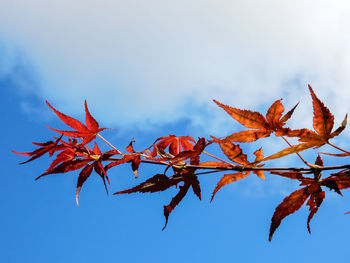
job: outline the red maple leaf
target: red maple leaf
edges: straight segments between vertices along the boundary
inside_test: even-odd
[[[52,174],[64,173],[77,170],[83,168],[80,172],[78,178],[76,194],[76,201],[79,206],[78,198],[80,191],[84,183],[89,177],[94,169],[97,174],[102,178],[107,194],[108,194],[106,179],[109,184],[109,179],[103,166],[101,161],[107,161],[112,156],[120,153],[115,150],[108,151],[102,154],[96,142],[92,151],[87,146],[80,144],[73,140],[68,143],[62,141],[61,152],[57,156],[52,162],[48,169],[42,174],[35,179],[36,180],[42,177],[47,175]]]
[[[119,159],[113,161],[107,165],[104,168],[106,171],[113,167],[126,163],[131,163],[131,165],[135,178],[139,177],[138,176],[138,169],[141,163],[141,158],[142,152],[136,152],[133,147],[132,143],[134,142],[132,140],[129,145],[126,147],[126,151],[130,153],[131,154],[124,154],[122,155],[123,157]]]
[[[117,192],[114,194],[120,194],[140,192],[142,193],[163,191],[182,182],[183,182],[183,185],[179,186],[179,192],[174,196],[169,204],[164,207],[164,214],[166,221],[163,231],[167,225],[169,216],[169,215],[182,200],[187,193],[190,187],[200,200],[201,198],[201,192],[199,180],[194,173],[196,169],[194,168],[179,168],[175,166],[174,169],[175,174],[170,178],[163,174],[158,174],[138,185],[132,188]],[[189,158],[190,164],[198,165],[200,160],[199,156],[203,151],[206,146],[206,142],[204,138],[199,138],[196,144],[191,149],[193,150],[185,150],[180,152],[175,156],[164,158],[163,159],[171,161],[169,165],[175,165]],[[106,170],[110,168],[123,163],[132,161],[135,155],[124,155],[123,159],[120,159],[113,162],[106,166]],[[134,152],[131,144],[129,144],[128,149],[129,152]],[[168,146],[161,146],[165,148]]]
[[[169,152],[172,156],[177,156],[180,152],[193,150],[193,146],[196,142],[192,137],[188,136],[182,136],[178,137],[170,134],[169,136],[159,137],[161,138],[156,139],[154,143],[153,144],[153,150],[151,156],[154,157],[158,154],[162,155],[166,154],[165,153],[166,148],[168,148]]]
[[[82,144],[86,144],[93,140],[97,135],[98,133],[107,128],[99,128],[99,125],[97,121],[93,118],[88,109],[86,99],[84,105],[85,105],[86,121],[86,125],[82,124],[81,122],[75,119],[60,112],[53,107],[46,101],[47,104],[63,122],[72,128],[76,130],[74,131],[67,131],[57,130],[52,128],[48,126],[47,127],[54,131],[66,136],[78,138],[82,138],[83,139]]]
[[[34,160],[40,157],[46,153],[50,153],[49,154],[51,157],[54,153],[56,151],[60,150],[62,147],[58,145],[62,137],[62,136],[59,138],[55,140],[57,141],[50,141],[42,143],[32,142],[34,145],[41,146],[41,147],[37,149],[32,152],[24,152],[24,153],[13,151],[12,152],[16,154],[28,156],[31,156],[31,158],[24,162],[19,163],[21,164],[24,164]]]

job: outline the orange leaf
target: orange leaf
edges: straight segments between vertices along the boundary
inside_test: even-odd
[[[332,138],[339,135],[346,127],[347,123],[347,113],[346,116],[345,115],[343,122],[342,120],[341,126],[338,127],[335,131],[331,133],[329,137]]]
[[[258,148],[258,150],[254,152],[255,157],[256,155],[255,162],[257,163],[263,160],[264,156],[263,155],[263,151],[261,147],[259,150]]]
[[[244,142],[253,142],[261,138],[269,137],[272,131],[266,130],[245,130],[240,132],[234,133],[228,136],[224,139],[225,141]]]
[[[265,176],[264,171],[259,170],[257,171],[253,171],[254,175],[255,174],[260,178],[264,180],[265,180]]]
[[[315,132],[305,128],[292,130],[288,128],[287,129],[283,129],[278,131],[280,134],[281,132],[280,136],[297,137],[299,137],[299,141],[303,142],[316,141],[320,141],[324,143],[324,140],[316,133]]]
[[[310,93],[312,97],[313,107],[314,113],[313,122],[313,126],[315,130],[320,136],[324,138],[328,138],[331,133],[334,123],[334,117],[331,113],[327,107],[325,107],[323,103],[318,99],[310,85],[308,85]]]
[[[251,111],[249,110],[242,110],[225,105],[215,100],[213,100],[217,105],[225,110],[230,116],[243,125],[248,128],[259,129],[269,129],[269,125],[263,115],[258,112]]]
[[[211,200],[212,201],[214,197],[218,190],[222,188],[222,187],[226,185],[244,178],[248,176],[249,174],[249,172],[238,172],[240,173],[231,174],[227,174],[223,176],[217,184],[217,185],[214,190],[212,195]]]
[[[347,121],[347,114],[345,117],[340,127],[333,132],[332,131],[334,124],[334,117],[330,111],[317,97],[310,85],[308,86],[312,98],[313,108],[313,127],[316,132],[306,129],[302,129],[292,130],[288,128],[282,128],[277,131],[276,134],[278,136],[299,137],[299,141],[304,142],[314,142],[318,141],[317,146],[319,147],[323,145],[328,142],[328,140],[338,135],[345,129]]]
[[[273,159],[277,159],[293,153],[300,152],[304,150],[308,149],[312,147],[319,146],[317,141],[315,142],[309,142],[303,143],[296,145],[294,145],[279,152],[269,156],[263,159],[262,161],[272,160]]]
[[[283,126],[284,126],[285,122],[290,119],[295,110],[299,103],[297,103],[294,107],[283,116],[280,121],[280,125]]]
[[[284,108],[281,102],[281,100],[278,100],[274,102],[268,110],[266,116],[266,118],[272,128],[277,128],[281,117],[282,117],[282,113],[284,112]]]
[[[272,132],[276,132],[276,136],[282,136],[288,129],[282,128],[287,120],[290,118],[298,104],[291,109],[286,115],[282,117],[283,111],[284,113],[284,108],[280,100],[275,101],[267,111],[266,118],[258,112],[247,110],[242,110],[225,105],[218,102],[214,100],[215,103],[222,108],[233,118],[246,127],[256,129],[258,130],[247,130],[231,134],[225,138],[226,141],[245,142],[252,142],[257,140],[261,138],[268,137]]]
[[[249,163],[247,159],[247,155],[245,154],[243,154],[242,149],[237,145],[233,143],[229,142],[220,141],[219,143],[220,147],[225,155],[232,161],[242,165],[248,165]]]
[[[263,151],[261,147],[260,149],[254,152],[255,157],[256,155],[255,162],[256,163],[262,162],[260,161],[263,160],[264,156],[263,155]],[[255,174],[262,179],[266,180],[265,179],[264,171],[260,171],[262,170],[258,171],[253,171],[254,175]],[[256,166],[256,164],[253,165]]]

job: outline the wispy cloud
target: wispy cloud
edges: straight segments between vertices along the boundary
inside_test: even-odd
[[[286,98],[285,102],[289,108],[298,101],[302,100],[296,123],[304,123],[306,113],[311,113],[310,99],[306,89],[307,83],[311,83],[319,96],[325,100],[335,114],[341,119],[349,109],[350,63],[349,4],[344,1],[292,1],[201,1],[197,0],[175,1],[140,0],[122,1],[44,1],[32,0],[19,2],[3,0],[0,9],[0,37],[7,43],[16,44],[35,66],[40,85],[35,87],[35,93],[53,102],[65,112],[80,112],[83,99],[87,98],[95,115],[106,124],[129,127],[137,125],[141,129],[169,123],[185,118],[191,120],[194,126],[211,133],[220,130],[225,120],[224,113],[210,101],[214,98],[237,107],[259,108],[281,97]],[[209,113],[204,119],[203,112]]]

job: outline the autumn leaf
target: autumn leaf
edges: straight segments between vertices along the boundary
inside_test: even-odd
[[[83,167],[91,160],[87,159],[84,159],[80,158],[78,159],[70,160],[63,162],[60,164],[47,171],[36,178],[35,180],[37,180],[44,176],[51,174],[64,173],[77,170]]]
[[[271,223],[269,236],[269,240],[270,242],[275,231],[279,226],[282,220],[287,216],[293,213],[299,209],[302,206],[309,196],[309,195],[306,190],[307,186],[303,188],[295,191],[284,199],[282,203],[278,205],[276,209],[272,218]]]
[[[76,196],[76,202],[79,207],[79,200],[78,202],[79,196],[79,194],[82,187],[85,182],[91,174],[94,166],[93,164],[88,164],[83,168],[79,174],[77,183]]]
[[[195,145],[192,148],[192,150],[188,150],[180,151],[177,155],[173,156],[172,154],[168,155],[163,155],[162,153],[162,158],[160,159],[151,158],[147,157],[145,158],[157,161],[169,161],[169,165],[172,166],[176,165],[180,163],[185,164],[185,161],[189,159],[191,165],[195,165],[199,164],[200,159],[200,155],[204,150],[207,145],[206,140],[203,138],[199,138]]]
[[[132,155],[124,155],[123,158],[112,162],[105,166],[104,168],[106,171],[113,167],[126,163],[131,163],[131,165],[135,178],[139,177],[138,176],[138,169],[142,161],[140,155],[136,154]]]
[[[170,154],[174,156],[178,155],[180,152],[185,151],[189,151],[193,150],[193,146],[196,142],[192,137],[188,136],[182,136],[178,137],[170,134],[169,136],[159,137],[161,138],[156,139],[154,143],[152,144],[156,147],[154,147],[152,153],[152,157],[154,157],[157,155],[157,151],[160,152],[164,152],[167,147],[168,149]]]
[[[263,151],[261,147],[260,149],[259,149],[253,153],[256,157],[253,165],[250,166],[254,167],[262,167],[262,164],[258,165],[264,158]],[[264,171],[260,170],[253,170],[254,175],[255,174],[262,179],[266,180],[265,179]],[[249,168],[249,165],[248,166]]]
[[[47,104],[64,123],[74,130],[67,131],[51,129],[62,136],[53,140],[41,143],[32,143],[39,147],[31,152],[23,153],[12,151],[16,154],[27,156],[28,160],[20,164],[32,161],[48,153],[52,160],[49,166],[36,180],[47,175],[77,171],[76,201],[79,206],[79,195],[84,184],[94,171],[102,180],[108,195],[107,183],[110,183],[107,173],[112,168],[128,162],[136,178],[141,162],[163,165],[164,170],[128,189],[116,192],[113,194],[150,193],[161,192],[173,187],[177,189],[176,193],[168,204],[163,207],[163,211],[165,218],[165,224],[162,230],[166,227],[171,213],[179,205],[190,190],[201,200],[201,187],[198,175],[221,172],[227,170],[217,183],[211,197],[211,201],[221,188],[233,182],[243,179],[252,173],[265,180],[265,171],[292,180],[297,180],[301,188],[289,194],[276,208],[272,217],[269,234],[270,242],[276,230],[284,219],[298,210],[306,203],[309,213],[307,219],[307,231],[311,233],[310,222],[318,211],[325,197],[324,186],[340,195],[342,190],[350,188],[350,169],[348,165],[330,166],[324,166],[322,158],[318,155],[314,165],[307,163],[308,168],[288,167],[281,168],[273,167],[262,169],[265,161],[283,157],[289,154],[296,153],[312,148],[318,148],[327,143],[344,152],[339,154],[327,154],[337,157],[349,156],[349,152],[331,144],[329,140],[340,134],[345,128],[347,124],[347,114],[339,127],[334,129],[334,116],[308,85],[313,107],[312,129],[293,129],[285,127],[286,123],[292,116],[298,104],[286,113],[281,99],[274,102],[268,109],[265,115],[255,111],[238,109],[223,104],[214,100],[216,104],[224,110],[234,119],[247,128],[220,139],[213,137],[209,141],[204,138],[200,138],[196,141],[190,136],[176,136],[171,134],[167,136],[160,137],[148,148],[139,152],[135,150],[133,144],[134,140],[125,148],[126,154],[122,153],[98,134],[105,128],[100,128],[98,122],[91,116],[85,100],[85,124],[73,118],[58,111],[47,102]],[[300,142],[265,158],[261,147],[253,153],[256,158],[252,161],[235,142],[252,142],[272,135],[283,137],[296,137]],[[229,161],[225,161],[209,152],[204,152],[208,145],[216,142]],[[101,152],[95,141],[93,149],[89,143],[94,140],[98,135],[115,150]],[[346,168],[327,177],[322,179],[322,172],[326,170]],[[203,153],[215,159],[215,161],[201,161]],[[68,142],[62,139],[64,135],[68,136]],[[197,173],[199,169],[212,170]],[[172,170],[173,176],[165,175]],[[119,158],[112,158],[116,154]]]
[[[320,181],[320,184],[327,187],[331,190],[333,190],[340,195],[342,195],[341,191],[339,190],[350,188],[350,169],[348,168],[346,169],[332,174],[328,177]]]
[[[77,170],[83,168],[80,172],[78,178],[76,194],[76,201],[79,206],[78,198],[82,187],[84,183],[91,174],[93,169],[102,179],[107,193],[108,195],[108,190],[106,184],[106,180],[109,184],[109,180],[105,170],[101,162],[107,160],[113,155],[118,154],[120,152],[113,150],[102,154],[99,148],[95,142],[93,150],[87,149],[85,145],[77,144],[74,140],[68,143],[61,141],[60,149],[61,151],[53,161],[45,172],[36,178],[35,180],[37,180],[44,176],[52,174],[65,173]]]
[[[169,204],[163,207],[163,211],[166,221],[164,226],[162,229],[162,231],[166,228],[168,221],[169,216],[171,212],[175,209],[176,206],[180,203],[187,193],[191,185],[190,183],[185,181],[183,186],[179,186],[179,192],[174,196]]]
[[[214,141],[218,142],[221,149],[226,156],[232,161],[241,165],[242,168],[247,168],[260,167],[263,165],[259,164],[263,158],[263,152],[261,148],[253,153],[256,157],[254,163],[250,163],[247,159],[247,155],[243,154],[242,150],[239,145],[237,145],[231,142],[226,142],[223,140],[217,140],[214,137]],[[212,201],[216,193],[224,186],[233,182],[237,181],[246,177],[250,174],[250,171],[243,172],[239,172],[232,174],[226,174],[220,179],[215,188],[212,195],[211,200]],[[254,174],[263,179],[265,179],[264,172],[260,170],[253,170]]]
[[[334,116],[330,111],[324,104],[316,95],[310,85],[308,85],[309,90],[312,98],[313,110],[313,127],[315,132],[307,129],[291,130],[286,130],[286,135],[290,137],[299,137],[299,141],[304,142],[314,142],[318,146],[322,145],[328,142],[328,140],[338,135],[345,129],[347,121],[347,117],[346,115],[341,125],[338,129],[332,133],[332,131],[334,124]]]
[[[338,135],[345,129],[347,122],[347,114],[345,117],[340,127],[333,132],[332,131],[334,124],[334,117],[331,113],[329,109],[324,105],[322,101],[318,99],[316,95],[309,84],[309,90],[312,98],[313,106],[313,127],[315,131],[312,131],[308,129],[298,129],[294,130],[287,128],[283,128],[278,131],[275,135],[282,136],[295,137],[299,137],[299,141],[303,143],[297,145],[293,145],[277,153],[272,155],[265,158],[264,161],[280,158],[290,154],[300,152],[310,148],[317,148],[327,143],[329,139],[330,139]]]
[[[51,157],[53,155],[55,151],[59,150],[61,147],[58,146],[58,141],[59,143],[62,137],[61,135],[55,142],[51,141],[50,141],[43,143],[39,143],[33,142],[34,145],[41,146],[41,147],[37,149],[32,152],[27,152],[23,153],[14,151],[11,151],[16,154],[27,156],[31,156],[31,158],[24,162],[19,163],[21,164],[24,164],[34,160],[40,157],[46,153],[50,153],[49,154]]]
[[[322,203],[325,197],[325,192],[321,188],[321,186],[325,186],[329,188],[334,190],[340,194],[341,183],[341,179],[336,175],[320,180],[321,174],[320,170],[315,168],[314,172],[314,178],[304,177],[302,173],[298,171],[281,172],[275,171],[271,171],[271,174],[275,174],[292,179],[299,180],[304,187],[301,189],[297,190],[283,200],[283,201],[276,209],[274,214],[272,218],[270,229],[269,241],[271,242],[272,236],[284,218],[298,210],[304,203],[308,198],[307,206],[309,206],[310,213],[307,219],[307,228],[309,233],[311,233],[310,226],[310,222],[313,217]],[[324,164],[319,154],[315,162],[315,167],[322,167]],[[348,177],[343,186],[350,187],[350,181]],[[339,179],[339,187],[338,185],[338,181]]]
[[[312,97],[313,109],[314,113],[313,122],[313,127],[316,132],[322,137],[325,138],[329,138],[330,135],[333,128],[334,122],[334,116],[333,116],[328,108],[324,106],[323,102],[320,101],[317,97],[310,85],[308,85],[309,90]]]
[[[135,178],[138,178],[138,169],[141,163],[141,157],[138,155],[136,155],[136,157],[135,155],[133,159],[132,157],[131,164],[131,165]]]
[[[321,174],[320,170],[316,168],[322,168],[324,165],[323,161],[320,155],[318,155],[315,161],[314,170],[313,169],[314,178],[306,177],[305,178],[304,173],[303,173],[299,171],[289,171],[285,172],[279,171],[270,171],[271,174],[274,174],[291,179],[300,181],[302,183],[299,185],[308,185],[310,186],[315,184],[318,185],[322,185],[323,180],[320,180]]]
[[[134,140],[132,140],[126,148],[126,151],[130,153],[136,153],[136,152],[133,147],[133,144]]]
[[[246,177],[251,173],[249,172],[237,172],[239,173],[230,174],[226,174],[220,179],[215,188],[212,194],[211,199],[210,201],[212,202],[216,193],[224,186],[233,182],[237,181]]]
[[[95,141],[94,147],[91,154],[87,157],[86,156],[87,160],[92,161],[92,163],[88,165],[86,165],[79,175],[77,185],[76,198],[76,202],[78,206],[79,204],[78,200],[80,191],[84,183],[91,173],[93,168],[96,173],[100,176],[104,184],[105,189],[107,194],[108,194],[108,189],[106,184],[106,180],[109,184],[110,182],[105,169],[102,164],[102,161],[108,160],[109,157],[119,153],[118,151],[114,150],[103,153],[100,150],[96,142]]]
[[[280,128],[279,125],[280,127],[279,123],[282,117],[284,110],[284,108],[281,102],[281,100],[278,100],[274,102],[268,110],[266,115],[266,119],[268,122],[270,127],[273,128]]]
[[[311,233],[310,226],[310,222],[314,215],[318,210],[318,209],[322,203],[325,197],[325,192],[323,191],[318,191],[318,192],[311,194],[311,195],[307,203],[307,204],[309,207],[310,213],[307,220],[307,228],[309,233]]]
[[[201,199],[201,192],[200,183],[197,176],[194,175],[190,177],[191,185],[193,192],[199,199],[200,201]]]
[[[133,144],[134,140],[132,140],[126,148],[126,151],[132,154],[124,154],[122,159],[117,160],[113,162],[112,162],[105,167],[105,170],[107,170],[113,167],[121,164],[130,162],[135,178],[139,177],[138,176],[138,169],[141,163],[141,157],[140,155],[141,153],[135,151],[132,144]]]
[[[169,215],[182,200],[184,198],[188,191],[191,186],[193,190],[193,191],[201,201],[201,194],[200,185],[197,176],[196,176],[192,174],[189,174],[184,177],[184,184],[181,186],[179,186],[179,192],[173,197],[171,201],[168,205],[164,206],[164,215],[166,219],[166,221],[162,231],[166,228],[168,221]]]
[[[291,154],[303,151],[310,148],[315,147],[317,144],[314,142],[305,142],[307,143],[297,144],[299,145],[294,145],[279,152],[271,155],[263,159],[263,161],[269,161],[267,160],[277,159],[285,156]]]
[[[279,226],[282,220],[287,216],[293,213],[301,208],[301,207],[309,197],[313,199],[308,201],[307,204],[310,208],[310,213],[308,217],[307,224],[308,231],[311,233],[309,224],[311,219],[317,211],[323,200],[325,195],[318,184],[315,183],[295,191],[290,195],[286,197],[283,201],[276,209],[272,218],[271,223],[269,237],[270,242],[275,231]]]
[[[113,167],[126,163],[131,161],[134,157],[133,155],[124,155],[123,158],[122,158],[115,160],[112,162],[108,164],[104,167],[105,171],[106,171],[112,168]]]
[[[72,160],[77,156],[75,149],[70,148],[66,148],[68,149],[64,150],[58,154],[57,153],[56,159],[54,159],[47,170],[47,171],[50,170],[59,164],[67,161]]]
[[[105,171],[100,159],[98,159],[93,163],[94,167],[94,171],[100,176],[104,184],[105,189],[108,196],[108,190],[106,182],[106,179],[109,184],[110,184],[109,178],[108,177],[106,171]]]
[[[191,186],[193,191],[200,200],[201,198],[201,192],[200,185],[199,181],[197,177],[191,173],[181,173],[179,174],[175,174],[170,178],[163,174],[157,174],[152,177],[148,179],[144,182],[132,188],[116,192],[114,195],[125,194],[129,194],[138,192],[143,193],[150,193],[163,191],[178,184],[182,182],[185,183],[181,186],[179,186],[179,192],[173,197],[171,201],[168,205],[164,206],[164,215],[166,219],[166,223],[162,230],[164,230],[167,225],[169,216],[170,214],[181,201],[187,193]]]
[[[248,128],[258,129],[263,130],[267,130],[269,129],[269,125],[265,118],[261,113],[249,110],[242,110],[225,105],[215,100],[213,100],[216,104],[227,112],[230,116],[243,125]]]
[[[223,140],[221,141],[219,141],[219,145],[222,151],[227,157],[230,160],[241,165],[248,165],[249,163],[249,161],[247,159],[247,155],[243,153],[243,152],[239,145],[235,144],[231,142],[227,142]]]
[[[144,182],[132,188],[121,191],[115,192],[114,195],[123,194],[127,193],[128,194],[138,192],[144,193],[148,192],[150,193],[163,191],[181,182],[182,178],[173,179],[168,177],[164,174],[157,174],[152,177],[148,179]]]
[[[252,142],[262,138],[270,136],[270,134],[274,132],[278,132],[284,126],[286,121],[291,117],[297,105],[285,115],[283,117],[284,108],[280,100],[275,101],[268,110],[265,118],[261,113],[253,111],[247,110],[242,110],[225,105],[215,100],[213,100],[217,105],[223,109],[233,118],[241,124],[248,128],[251,128],[255,130],[246,130],[231,134],[224,139],[223,140],[230,142]]]
[[[254,154],[256,157],[254,162],[252,163],[248,161],[247,156],[246,154],[243,154],[243,152],[239,145],[235,144],[231,142],[226,142],[223,140],[219,140],[218,142],[221,149],[226,156],[232,161],[241,165],[247,168],[252,167],[250,168],[257,167],[261,167],[261,166],[260,162],[264,160],[263,152],[261,148],[254,152]],[[253,173],[254,173],[260,177],[260,178],[265,179],[264,172],[262,171],[253,171]]]
[[[50,129],[61,134],[66,136],[78,138],[82,138],[83,139],[82,144],[86,144],[93,140],[97,135],[98,133],[107,128],[99,128],[99,125],[97,121],[93,118],[88,109],[86,101],[85,102],[85,108],[86,118],[85,116],[86,122],[86,126],[79,121],[75,119],[60,112],[53,107],[46,101],[47,104],[63,122],[72,128],[76,130],[74,131],[67,131],[57,130],[52,128],[48,126]]]

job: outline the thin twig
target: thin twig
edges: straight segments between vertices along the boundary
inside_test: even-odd
[[[326,143],[333,147],[341,151],[350,155],[350,152],[343,149],[329,142]]]
[[[108,141],[103,137],[99,134],[96,135],[99,137],[104,141],[115,150],[116,150],[119,155],[124,156],[124,154],[123,154],[115,147]]]
[[[224,160],[209,153],[205,151],[203,151],[203,153],[209,156],[218,160],[231,166],[232,164]]]
[[[182,169],[191,168],[209,170],[232,171],[290,171],[309,172],[313,172],[315,169],[314,167],[307,167],[309,168],[303,167],[251,167],[233,166],[227,167],[207,166],[195,165],[191,165],[187,164],[189,165],[183,165],[180,167],[176,165],[173,165],[173,167]],[[316,169],[320,171],[327,170],[338,170],[343,169],[350,168],[350,164],[346,164],[348,165],[326,166],[320,166]],[[166,164],[155,161],[147,160],[141,160],[141,162],[146,163],[160,165],[166,165],[171,166],[171,164]],[[112,161],[122,160],[120,159],[122,158],[112,158],[112,157],[107,160]]]
[[[210,171],[204,172],[196,173],[193,175],[200,175],[214,173],[221,172],[223,172],[219,170],[213,170],[215,171]]]
[[[310,164],[305,160],[304,159],[299,153],[300,152],[296,152],[296,153],[300,159],[304,162],[304,164],[310,167],[312,167],[314,166]],[[292,146],[287,139],[283,136],[281,136],[284,141],[291,147],[292,147]]]

